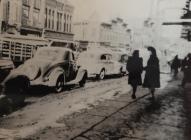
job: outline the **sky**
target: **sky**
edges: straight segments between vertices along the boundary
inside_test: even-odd
[[[120,17],[124,19],[125,21],[130,22],[130,20],[140,18],[142,19],[148,17],[150,10],[151,3],[149,2],[152,0],[70,0],[71,2],[75,7],[74,17],[74,21],[78,21],[82,19],[88,19],[93,13],[97,13],[102,21],[105,21],[110,20],[116,17]]]
[[[119,17],[125,20],[129,25],[134,26],[138,26],[143,25],[143,20],[145,20],[151,13],[151,9],[156,12],[156,9],[160,10],[164,13],[159,16],[164,17],[167,19],[171,19],[175,17],[178,18],[180,17],[180,9],[178,12],[177,8],[182,8],[185,4],[185,0],[69,0],[74,6],[75,7],[74,16],[74,21],[80,21],[86,19],[88,19],[92,15],[96,13],[100,20],[103,21],[109,21],[114,18]],[[157,1],[159,1],[157,8],[152,6],[157,5]],[[165,8],[169,10],[162,10]]]

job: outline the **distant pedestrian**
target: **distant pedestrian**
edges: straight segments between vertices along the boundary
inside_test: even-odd
[[[182,70],[184,74],[181,86],[184,87],[187,82],[191,82],[191,53],[189,53],[184,59],[182,62],[182,67],[181,65],[182,69]]]
[[[151,47],[148,47],[148,51],[152,52],[151,53],[150,57],[147,63],[147,65],[144,69],[146,70],[143,86],[143,87],[148,88],[151,94],[152,94],[152,98],[154,99],[154,96],[155,88],[159,88],[160,86],[160,71],[159,60],[157,56],[155,48]]]
[[[127,70],[129,73],[128,83],[132,86],[133,90],[132,97],[134,99],[136,99],[136,95],[137,87],[138,85],[142,85],[142,80],[141,76],[143,69],[143,60],[140,56],[139,58],[139,52],[140,51],[136,50],[134,51],[132,56],[128,58],[127,65]]]
[[[172,61],[171,68],[171,69],[173,73],[173,77],[176,78],[178,73],[178,69],[179,69],[181,65],[180,58],[179,60],[178,55],[176,55]]]

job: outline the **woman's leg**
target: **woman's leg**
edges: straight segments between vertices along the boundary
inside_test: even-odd
[[[155,98],[154,94],[155,92],[155,88],[151,88],[149,89],[153,99]]]
[[[135,99],[136,99],[136,97],[137,85],[132,85],[133,91],[132,98]]]

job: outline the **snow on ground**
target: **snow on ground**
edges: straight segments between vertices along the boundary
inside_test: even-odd
[[[127,81],[127,76],[122,78],[114,79],[108,79],[103,81],[97,82],[91,82],[87,83],[86,87],[81,89],[77,88],[71,91],[67,91],[60,94],[50,94],[46,96],[36,99],[35,102],[1,119],[0,124],[1,127],[0,132],[0,138],[3,137],[13,138],[18,137],[25,137],[34,133],[41,129],[42,129],[48,126],[54,126],[61,125],[55,122],[64,116],[69,115],[75,112],[78,112],[83,109],[89,109],[93,106],[98,105],[99,103],[109,99],[115,99],[124,94],[127,94],[131,89]],[[169,79],[169,75],[161,75],[162,88],[164,87]]]

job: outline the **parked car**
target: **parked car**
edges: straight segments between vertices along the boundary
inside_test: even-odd
[[[14,69],[14,65],[12,61],[10,60],[1,58],[0,61],[0,83],[9,75],[10,71]]]
[[[55,92],[62,92],[64,88],[65,85],[69,85],[78,84],[82,87],[85,85],[87,77],[87,70],[82,68],[82,67],[77,66],[74,56],[73,52],[69,49],[60,47],[42,47],[44,48],[39,48],[32,59],[30,59],[16,69],[12,71],[8,77],[4,80],[3,84],[4,88],[6,85],[13,86],[15,82],[16,87],[21,87],[23,91],[24,90],[28,88],[29,86],[34,85],[43,85],[53,87],[55,90]],[[19,86],[16,85],[18,84]]]
[[[112,75],[117,74],[121,75],[123,73],[122,70],[122,64],[115,60],[113,58],[112,52],[100,51],[102,50],[98,51],[88,50],[90,51],[83,52],[80,54],[78,60],[77,59],[78,64],[82,66],[87,69],[88,73],[88,77],[95,77],[101,80],[105,78],[106,75]]]

